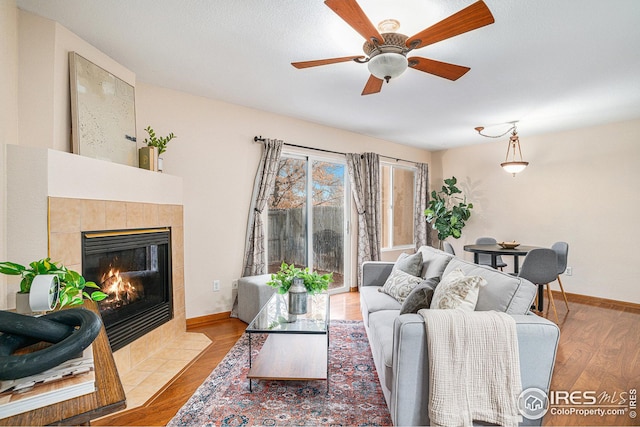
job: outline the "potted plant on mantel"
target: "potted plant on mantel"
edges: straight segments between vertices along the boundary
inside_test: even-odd
[[[438,232],[438,236],[440,249],[442,249],[442,243],[447,237],[451,236],[457,239],[461,237],[462,230],[471,215],[472,203],[467,204],[465,195],[461,197],[462,191],[456,186],[457,180],[455,176],[449,179],[445,179],[441,191],[437,192],[433,190],[427,208],[424,213],[426,216],[426,221],[432,224],[432,228]]]
[[[108,295],[100,291],[98,286],[94,282],[86,281],[83,276],[75,271],[69,269],[60,263],[52,262],[49,257],[38,261],[31,262],[28,267],[12,262],[0,262],[0,273],[8,275],[18,275],[22,277],[20,284],[20,289],[16,296],[16,311],[20,313],[26,313],[31,312],[29,304],[29,295],[34,278],[39,275],[57,275],[60,285],[59,296],[60,307],[69,306],[75,306],[83,303],[83,298],[99,301],[105,299]],[[90,295],[84,288],[91,288],[95,289]]]
[[[143,166],[147,164],[143,160],[143,154],[141,150],[140,163],[140,167],[144,167],[145,169],[163,171],[163,160],[160,156],[166,151],[168,143],[173,139],[178,137],[171,133],[164,137],[157,137],[154,130],[149,126],[144,129],[149,134],[149,138],[145,138],[143,142],[147,145],[148,152],[147,154],[149,163],[149,167]],[[155,161],[157,168],[153,167]]]

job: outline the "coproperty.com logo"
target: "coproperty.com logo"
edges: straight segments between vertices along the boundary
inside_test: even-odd
[[[550,391],[548,395],[542,390],[537,388],[528,388],[521,393],[518,400],[518,407],[521,414],[526,418],[532,420],[540,419],[548,412],[555,415],[599,416],[614,415],[627,415],[632,419],[637,418],[637,389],[632,389],[625,391],[612,393],[605,391],[601,392],[591,391],[566,391],[556,390]]]

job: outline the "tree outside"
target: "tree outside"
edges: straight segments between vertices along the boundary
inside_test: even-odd
[[[282,262],[292,263],[300,267],[310,266],[307,260],[307,204],[310,198],[313,209],[312,239],[313,251],[312,268],[320,273],[334,272],[333,288],[342,286],[344,282],[343,248],[344,226],[344,174],[346,169],[344,165],[328,162],[312,161],[311,174],[311,197],[308,196],[307,175],[307,159],[283,157],[280,162],[275,181],[273,192],[268,202],[269,210],[268,236],[269,273],[277,272]]]

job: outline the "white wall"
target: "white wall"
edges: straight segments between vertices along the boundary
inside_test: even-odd
[[[14,0],[0,0],[0,260],[5,261],[7,256],[6,233],[7,202],[6,197],[6,155],[5,148],[6,144],[15,144],[18,140],[18,38],[17,11]],[[7,279],[4,275],[0,275],[0,307],[5,307],[7,303]]]
[[[19,33],[19,117],[20,145],[50,148],[61,151],[70,151],[70,115],[69,110],[68,51],[75,51],[136,87],[137,136],[141,142],[147,134],[142,130],[150,124],[160,136],[172,131],[179,137],[170,143],[168,152],[164,154],[165,172],[184,178],[185,250],[185,268],[186,306],[188,318],[231,310],[232,300],[231,282],[241,275],[247,216],[256,168],[261,152],[261,145],[252,141],[255,135],[284,139],[293,143],[341,151],[363,152],[368,151],[427,162],[431,159],[429,152],[297,120],[148,85],[136,84],[134,74],[58,24],[23,11],[18,11]],[[212,293],[213,279],[221,280],[221,291]]]
[[[443,177],[457,176],[469,200],[474,204],[473,215],[460,240],[450,239],[456,251],[471,260],[472,256],[463,252],[462,245],[473,243],[479,236],[492,236],[499,240],[514,240],[526,244],[547,247],[557,241],[569,242],[569,266],[573,266],[573,275],[562,277],[566,292],[574,293],[636,303],[640,303],[640,293],[634,267],[638,257],[636,245],[640,238],[640,229],[637,218],[640,207],[640,168],[636,167],[640,156],[640,120],[631,121],[527,138],[521,128],[520,137],[524,160],[531,162],[528,167],[514,178],[499,168],[506,151],[506,136],[498,142],[436,152],[432,154],[433,187],[438,189]]]
[[[19,35],[19,65],[20,69],[19,88],[19,117],[20,145],[36,146],[71,152],[71,122],[68,53],[74,51],[128,83],[135,86],[135,73],[127,69],[56,22],[38,16],[18,9]]]
[[[429,152],[303,121],[157,87],[138,82],[136,89],[137,124],[139,135],[148,124],[161,136],[173,131],[178,137],[170,143],[164,157],[165,172],[184,177],[185,221],[185,273],[187,318],[231,310],[232,300],[231,283],[241,275],[248,212],[255,175],[262,148],[261,144],[252,141],[255,135],[281,139],[290,143],[345,152],[360,152],[371,151],[391,156],[427,162],[431,159]],[[221,292],[212,293],[212,282],[215,278],[221,280]]]

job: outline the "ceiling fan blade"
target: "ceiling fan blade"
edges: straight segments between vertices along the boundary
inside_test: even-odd
[[[381,79],[379,79],[373,75],[371,75],[366,84],[361,95],[367,95],[376,93],[380,92],[384,81]]]
[[[359,58],[364,60],[364,56],[360,55],[356,56],[352,56],[333,58],[318,60],[307,61],[299,62],[295,62],[291,63],[295,68],[300,69],[318,66],[333,64],[343,62],[347,62]]]
[[[425,58],[417,57],[408,58],[409,67],[428,73],[454,81],[458,79],[468,72],[471,69],[468,67],[447,63]]]
[[[407,39],[406,46],[415,49],[420,48],[464,33],[491,24],[495,22],[494,18],[490,11],[484,2],[480,0],[424,30]]]
[[[355,0],[326,0],[324,3],[330,8],[348,24],[368,41],[376,40],[378,43],[382,43],[384,40],[382,36],[376,28],[371,22],[364,12]]]

